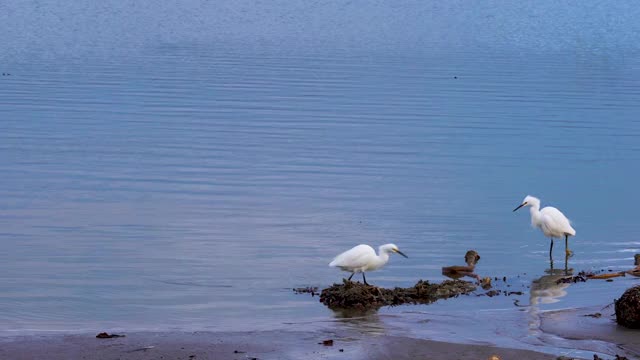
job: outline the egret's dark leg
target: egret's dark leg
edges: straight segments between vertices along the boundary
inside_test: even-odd
[[[552,251],[554,243],[554,241],[552,237],[551,240],[549,254],[549,258],[552,259]]]
[[[572,255],[572,253],[568,248],[568,236],[569,235],[565,234],[565,252],[567,257],[568,257]]]
[[[349,276],[348,281],[351,281],[352,277],[356,274],[354,273],[356,272],[352,273],[350,277]]]
[[[365,273],[363,271],[362,276],[363,274],[363,280],[365,285],[369,285],[366,281]]]

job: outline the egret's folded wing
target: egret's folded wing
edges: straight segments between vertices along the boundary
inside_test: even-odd
[[[545,221],[543,223],[553,232],[558,232],[569,233],[573,232],[573,230],[568,219],[564,215],[563,213],[556,208],[552,207],[546,207],[542,209],[541,213],[543,216]]]
[[[362,267],[366,265],[368,261],[372,254],[372,252],[375,257],[375,252],[367,245],[359,245],[343,253],[338,255],[329,265],[335,267],[348,267],[353,268]]]

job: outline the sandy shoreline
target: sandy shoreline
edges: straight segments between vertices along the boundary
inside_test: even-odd
[[[631,359],[640,358],[640,331],[625,329],[615,323],[612,306],[604,307],[600,306],[540,312],[538,345],[524,344],[520,350],[482,344],[465,344],[419,339],[382,333],[367,333],[349,330],[256,331],[242,332],[132,332],[121,338],[99,339],[95,337],[98,332],[82,334],[55,334],[0,337],[0,359],[26,360],[31,359],[118,359],[127,360],[162,359],[234,359],[238,360],[257,359],[415,359],[448,360],[452,359],[471,360],[486,359],[495,354],[501,359],[535,360],[554,359],[561,355],[568,356],[580,355],[579,359],[591,359],[594,352],[609,360],[615,355],[625,356]],[[323,340],[333,340],[332,346],[324,346]],[[586,316],[600,312],[598,317]]]
[[[50,335],[7,338],[0,340],[0,358],[17,360],[38,359],[120,359],[124,360],[161,359],[282,359],[421,359],[444,360],[456,359],[471,360],[486,359],[493,355],[497,355],[502,359],[537,360],[555,359],[555,356],[526,350],[507,349],[480,345],[464,345],[384,335],[355,338],[348,334],[332,334],[317,332],[273,332],[217,333],[199,332],[189,333],[175,332],[153,333],[129,333],[125,338],[103,339],[96,339],[95,334],[54,336]],[[321,342],[328,339],[333,339],[333,346],[324,346]]]

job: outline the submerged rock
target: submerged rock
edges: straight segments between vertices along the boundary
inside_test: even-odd
[[[640,286],[636,286],[626,290],[620,299],[615,300],[615,308],[616,322],[621,325],[629,328],[640,329]]]
[[[456,280],[447,280],[439,284],[421,280],[412,287],[408,288],[401,288],[387,289],[344,280],[342,284],[335,284],[328,288],[322,290],[320,297],[321,302],[331,308],[362,309],[367,309],[406,304],[426,304],[434,302],[440,299],[444,299],[470,293],[476,289],[475,285],[466,281]]]

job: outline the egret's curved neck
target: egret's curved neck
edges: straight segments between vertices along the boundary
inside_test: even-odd
[[[379,249],[379,254],[376,261],[377,262],[376,266],[381,266],[387,263],[389,259],[389,253],[387,250]]]
[[[539,203],[535,203],[530,206],[531,221],[533,226],[537,226],[541,221],[540,205]]]

